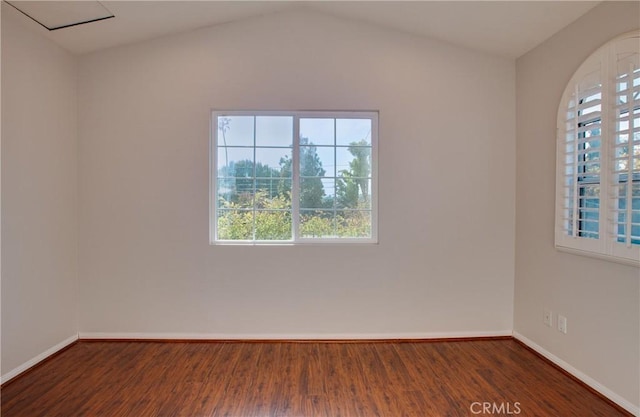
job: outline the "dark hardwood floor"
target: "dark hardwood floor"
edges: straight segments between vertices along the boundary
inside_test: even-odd
[[[511,415],[553,417],[628,416],[513,340],[484,340],[480,341],[373,343],[207,342],[79,342],[50,360],[1,387],[1,417],[87,417],[324,416],[361,416],[365,417]]]

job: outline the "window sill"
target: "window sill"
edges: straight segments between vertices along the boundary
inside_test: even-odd
[[[556,245],[555,247],[558,251],[575,255],[588,257],[606,261],[629,266],[640,268],[640,263],[639,261],[607,255],[571,248]]]
[[[378,241],[368,240],[350,240],[346,241],[338,240],[330,240],[326,241],[289,241],[267,242],[269,241],[261,242],[233,241],[211,241],[209,246],[246,246],[268,247],[279,246],[277,247],[288,246],[373,246],[378,245]]]

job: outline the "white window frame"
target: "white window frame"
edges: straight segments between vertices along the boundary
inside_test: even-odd
[[[619,184],[613,181],[617,177],[614,171],[617,113],[615,106],[616,95],[617,53],[627,52],[629,39],[640,46],[640,31],[636,30],[613,39],[588,57],[573,75],[563,94],[557,114],[556,184],[555,246],[559,250],[634,266],[640,266],[640,245],[630,243],[630,219],[626,229],[629,236],[624,243],[618,241],[618,235],[616,217],[618,200],[614,192]],[[599,203],[598,238],[580,236],[576,226],[579,214],[578,197],[569,195],[565,182],[567,165],[567,146],[572,140],[576,159],[579,152],[578,114],[574,114],[572,118],[567,113],[576,110],[580,96],[579,85],[586,78],[599,72],[601,84],[601,131],[600,144]],[[566,219],[569,198],[573,200],[573,234],[568,233]],[[628,205],[632,205],[633,198],[630,191],[626,196]],[[629,142],[633,140],[632,126],[629,128]],[[573,167],[574,172],[580,164],[575,160]],[[574,187],[578,188],[577,172]],[[576,126],[569,126],[571,119]],[[570,104],[573,99],[574,108],[570,108]]]
[[[209,203],[210,245],[269,245],[350,244],[378,244],[378,111],[284,111],[212,110],[210,123],[209,176]],[[292,239],[288,240],[225,240],[217,239],[217,207],[216,203],[217,195],[217,168],[218,128],[217,119],[222,116],[287,116],[293,118],[292,176]],[[299,133],[299,122],[301,118],[366,119],[371,120],[371,236],[359,238],[317,237],[301,237],[299,232],[300,228],[300,209],[299,194],[300,190],[299,159],[300,154]]]

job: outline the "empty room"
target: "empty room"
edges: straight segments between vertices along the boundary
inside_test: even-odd
[[[255,1],[9,1],[1,4],[1,413],[3,417],[422,416],[520,415],[525,416],[640,416],[640,4],[636,1]]]

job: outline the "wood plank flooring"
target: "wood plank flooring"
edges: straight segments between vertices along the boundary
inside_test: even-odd
[[[79,342],[50,360],[1,388],[1,416],[8,417],[168,417],[359,416],[365,417],[511,415],[553,417],[628,416],[513,340],[368,343],[278,342],[257,343],[239,342]]]

